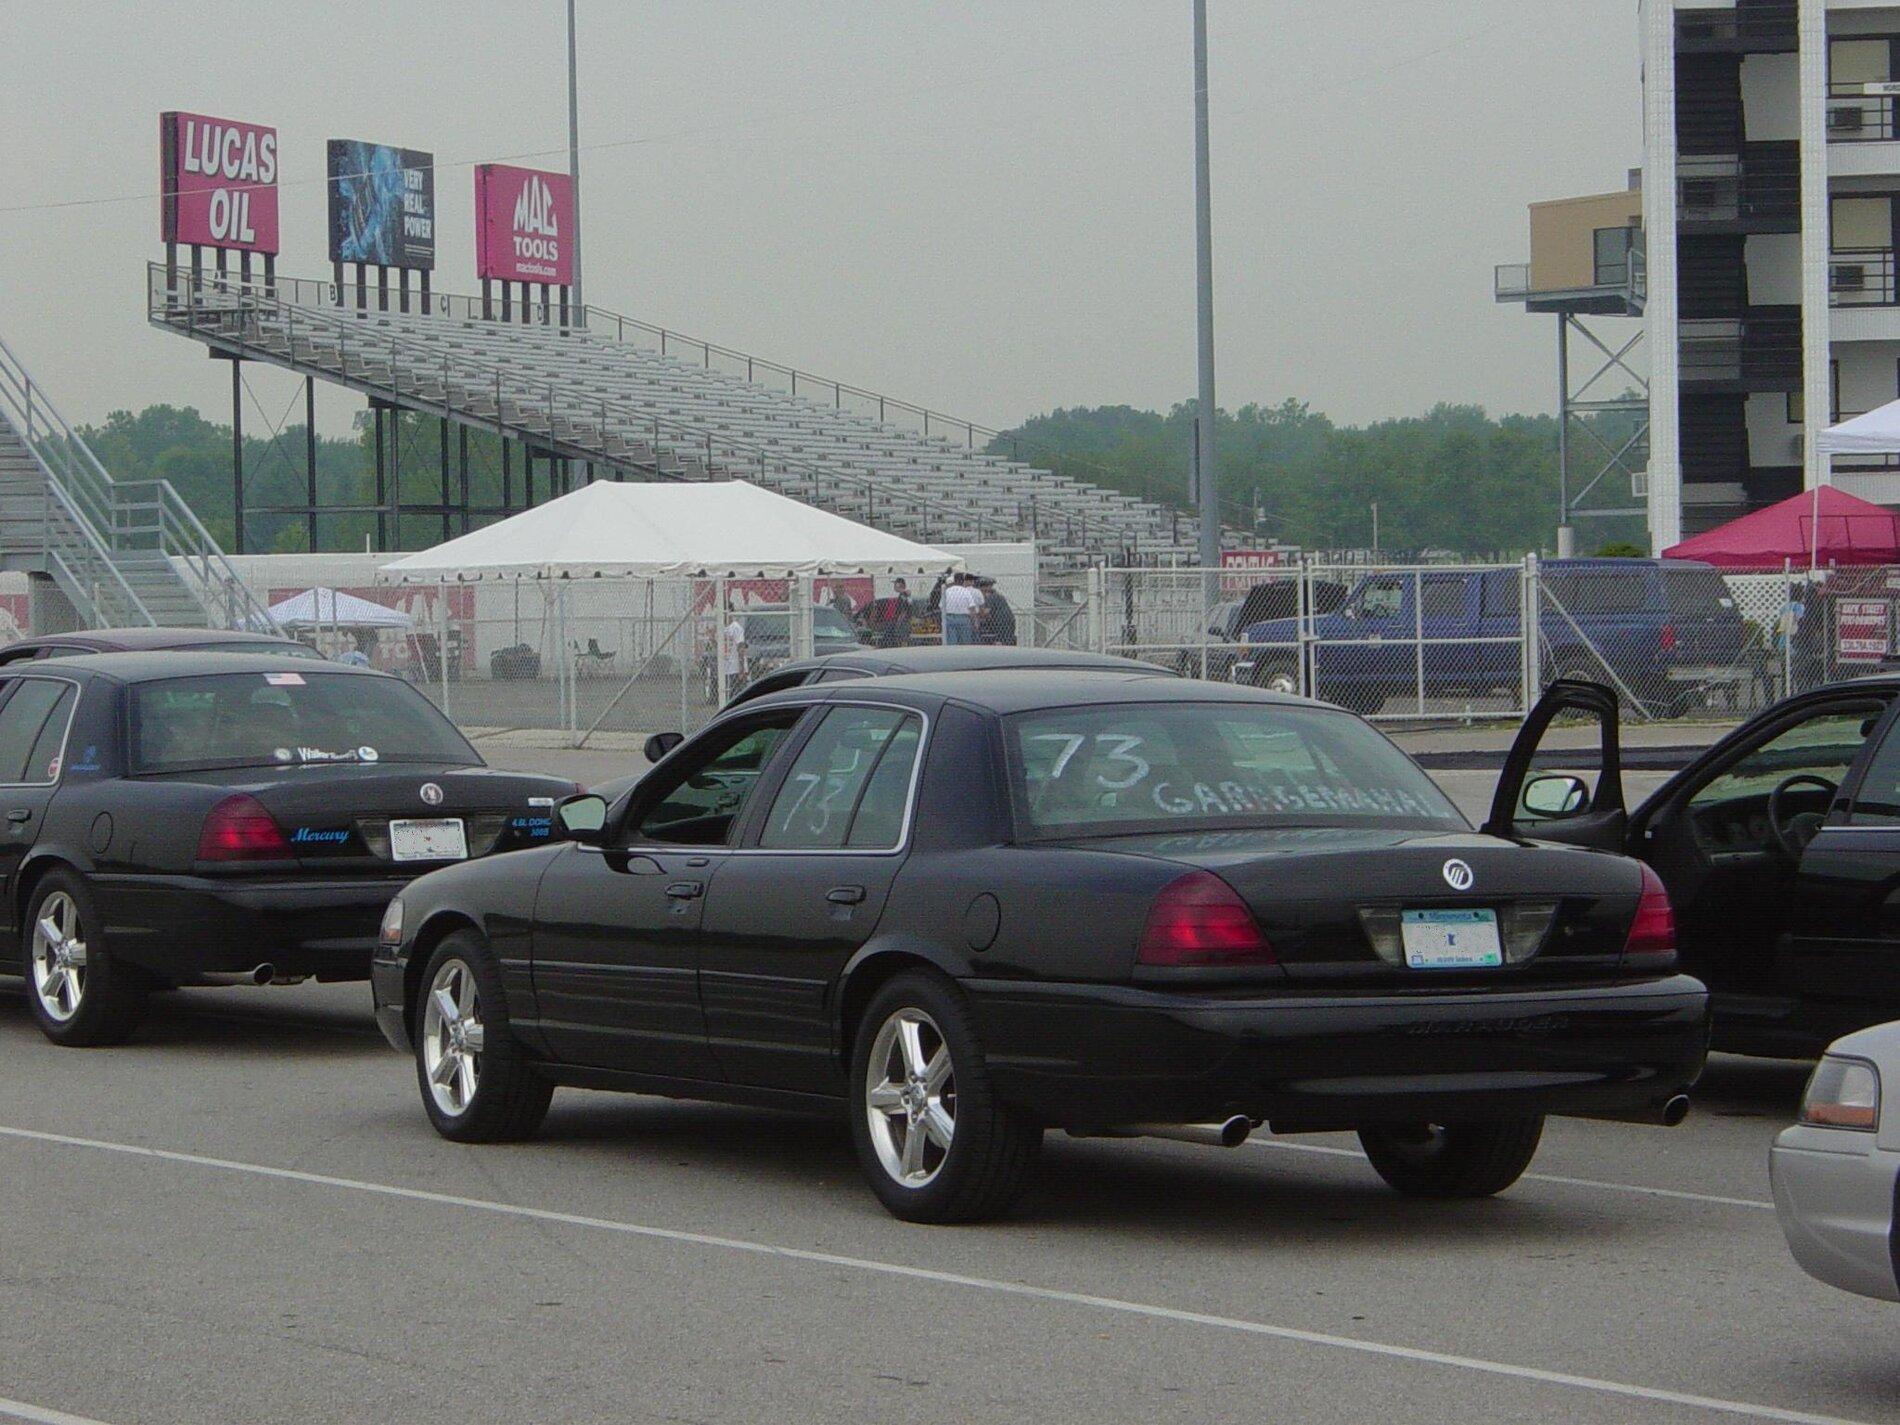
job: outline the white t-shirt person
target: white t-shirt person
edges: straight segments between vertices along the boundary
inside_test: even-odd
[[[722,670],[728,679],[742,676],[747,646],[746,633],[742,620],[735,614],[721,632],[721,648]]]
[[[944,590],[941,606],[943,614],[947,616],[964,615],[974,619],[976,612],[983,602],[981,594],[974,585],[954,584]]]

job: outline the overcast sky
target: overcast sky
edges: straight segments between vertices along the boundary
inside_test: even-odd
[[[1060,404],[1166,406],[1194,391],[1191,6],[1180,0],[580,0],[583,253],[592,302],[999,427]],[[1219,398],[1226,408],[1299,396],[1344,422],[1417,412],[1440,400],[1479,401],[1495,411],[1547,411],[1555,401],[1550,323],[1492,303],[1492,265],[1528,257],[1527,202],[1618,187],[1641,153],[1636,15],[1630,0],[1211,0],[1213,164]],[[228,375],[195,345],[145,325],[144,263],[158,258],[157,113],[169,107],[277,125],[282,163],[283,274],[325,276],[324,140],[351,136],[437,153],[438,288],[473,291],[472,162],[544,151],[543,166],[566,167],[563,0],[59,0],[0,0],[0,331],[76,421],[165,400],[228,419]],[[294,387],[284,374],[251,367],[258,402],[246,422],[281,420]],[[360,402],[320,388],[320,427],[342,430]]]

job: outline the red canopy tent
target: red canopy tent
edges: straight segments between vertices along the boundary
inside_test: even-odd
[[[1769,569],[1782,567],[1785,562],[1803,570],[1810,565],[1864,566],[1900,563],[1900,516],[1831,485],[1799,494],[1698,535],[1663,551],[1664,558],[1699,560],[1723,568]],[[1818,549],[1814,539],[1818,511]]]

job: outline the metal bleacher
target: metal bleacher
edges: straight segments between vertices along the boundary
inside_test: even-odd
[[[269,614],[245,586],[190,507],[166,479],[115,481],[15,354],[0,341],[0,568],[49,576],[88,627],[218,627],[275,630]]]
[[[552,455],[593,464],[598,476],[647,479],[745,479],[835,513],[926,542],[1037,541],[1046,565],[1059,568],[1096,562],[1192,560],[1193,535],[1176,511],[980,449],[994,433],[944,419],[920,408],[816,378],[766,363],[595,308],[510,310],[438,292],[409,313],[353,303],[358,289],[323,282],[278,278],[269,283],[153,265],[148,280],[148,320],[221,352],[341,384],[379,401],[505,435]]]

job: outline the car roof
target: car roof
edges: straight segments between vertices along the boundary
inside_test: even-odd
[[[366,668],[326,662],[318,669],[309,658],[290,658],[267,654],[172,650],[166,651],[120,651],[78,655],[40,663],[16,665],[7,672],[57,673],[69,671],[105,675],[125,684],[204,675],[254,672],[261,673],[293,671],[303,675],[390,677]]]
[[[795,668],[819,671],[832,666],[877,667],[885,676],[1025,668],[1114,670],[1146,676],[1179,677],[1172,669],[1127,658],[1075,650],[1026,648],[1003,645],[928,645],[883,649],[869,647],[802,660],[779,671]]]
[[[37,635],[16,640],[0,649],[0,657],[13,648],[54,644],[97,647],[102,651],[158,650],[225,642],[257,643],[262,642],[289,643],[293,641],[276,634],[235,630],[177,627],[140,627],[95,629]]]
[[[1114,703],[1243,703],[1320,708],[1330,712],[1340,711],[1329,703],[1239,685],[1152,675],[1113,668],[1031,668],[1015,667],[897,675],[879,679],[874,689],[848,682],[788,689],[746,703],[747,711],[809,700],[814,694],[828,700],[848,700],[899,694],[960,703],[1003,715],[1041,709]]]

